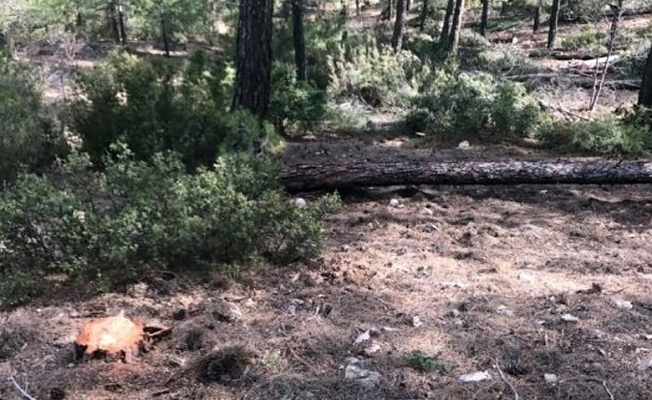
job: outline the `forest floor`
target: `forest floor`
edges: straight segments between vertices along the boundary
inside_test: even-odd
[[[652,185],[522,185],[362,189],[342,192],[343,210],[328,219],[323,257],[313,263],[283,267],[265,266],[243,272],[238,278],[215,274],[201,277],[153,275],[123,293],[110,293],[91,298],[48,298],[0,315],[0,400],[27,399],[9,378],[35,399],[80,399],[94,400],[127,399],[195,400],[204,399],[543,399],[649,399],[652,392],[652,189]],[[363,137],[320,136],[288,144],[284,158],[287,163],[422,159],[437,160],[515,159],[552,157],[526,146],[489,146],[473,143],[470,149],[437,148],[407,136],[393,135],[390,129],[385,136]],[[83,323],[92,317],[117,315],[121,311],[146,323],[172,327],[172,332],[130,363],[95,360],[75,363],[72,343]],[[612,108],[628,102],[636,93],[614,92]],[[55,100],[63,85],[54,77],[49,91]],[[207,375],[221,382],[204,383]],[[578,97],[568,92],[569,102]]]
[[[199,277],[177,276],[168,281],[156,274],[122,294],[108,294],[89,299],[47,299],[0,315],[0,376],[13,378],[36,399],[48,399],[53,388],[65,391],[70,399],[510,399],[518,395],[523,399],[646,399],[652,391],[649,375],[652,362],[652,230],[652,186],[539,186],[525,185],[364,189],[342,193],[344,208],[328,220],[323,257],[311,264],[285,267],[263,266],[234,279],[221,275]],[[121,311],[146,323],[172,327],[171,333],[130,364],[99,360],[75,363],[72,343],[82,324],[92,316],[113,316]],[[0,379],[0,400],[19,400],[21,395],[6,378]],[[319,151],[344,155],[351,142],[320,144]],[[476,372],[488,372],[480,382],[461,382],[461,376]],[[498,147],[474,149],[485,154],[514,154]],[[450,153],[429,150],[431,159],[449,159]],[[214,373],[222,383],[203,383],[201,377]],[[367,378],[345,379],[361,369],[367,371]],[[296,151],[311,153],[315,148],[299,143]],[[433,371],[418,372],[414,367],[429,366]],[[422,351],[424,355],[408,357],[414,351]],[[225,303],[231,314],[224,317]]]

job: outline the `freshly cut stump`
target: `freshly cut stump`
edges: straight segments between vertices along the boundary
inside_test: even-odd
[[[91,357],[95,357],[103,355],[107,356],[118,357],[128,363],[132,361],[134,355],[136,355],[143,344],[145,325],[139,321],[133,321],[128,318],[121,312],[118,316],[94,319],[83,325],[77,338],[75,344],[77,359],[81,359],[86,355]]]

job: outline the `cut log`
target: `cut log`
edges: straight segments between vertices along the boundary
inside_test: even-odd
[[[112,317],[93,319],[83,325],[75,342],[78,358],[84,354],[92,356],[99,354],[105,354],[111,356],[117,356],[123,358],[126,362],[130,362],[133,355],[136,353],[143,342],[144,336],[144,324],[139,321],[133,321],[125,317],[122,312],[118,316]]]
[[[468,185],[523,184],[619,184],[652,183],[652,162],[632,161],[558,162],[536,161],[510,161],[508,162],[408,162],[386,163],[357,163],[330,165],[300,165],[287,167],[282,176],[282,181],[289,192],[344,189],[358,187],[407,185]]]

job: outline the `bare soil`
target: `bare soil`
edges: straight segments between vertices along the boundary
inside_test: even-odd
[[[649,399],[652,309],[651,186],[546,186],[371,188],[343,194],[344,208],[328,221],[324,256],[313,263],[286,267],[260,266],[235,279],[220,275],[166,277],[154,277],[126,291],[79,301],[48,299],[0,315],[0,375],[13,378],[36,399],[48,399],[63,391],[69,399],[509,399],[517,394],[524,399]],[[147,323],[170,326],[173,332],[130,364],[102,360],[74,361],[72,342],[82,324],[94,315],[117,315],[121,310]],[[362,368],[380,373],[380,383],[371,389],[343,378],[348,357],[358,357]],[[419,373],[407,364],[405,356],[416,349],[438,358],[445,370]],[[18,400],[22,396],[10,381],[0,378],[0,400]],[[493,379],[463,384],[460,375],[487,370]],[[357,145],[347,141],[331,144],[331,150],[341,155]],[[224,301],[241,312],[232,318],[223,318]],[[371,338],[356,344],[356,338],[369,329]],[[357,144],[369,153],[381,146]],[[556,374],[556,382],[546,382],[543,374]],[[434,158],[446,159],[447,151],[434,152]],[[302,148],[288,146],[288,152],[302,153]],[[500,149],[479,149],[499,156]],[[397,199],[400,205],[391,208],[389,199]]]

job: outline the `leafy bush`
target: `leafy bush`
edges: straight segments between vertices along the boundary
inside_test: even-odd
[[[35,295],[53,275],[64,276],[63,285],[90,284],[91,288],[109,287],[142,278],[148,268],[193,269],[245,263],[262,257],[277,264],[313,258],[319,254],[323,229],[321,218],[339,205],[337,197],[326,197],[306,208],[300,208],[282,198],[278,178],[279,167],[266,158],[243,155],[219,158],[213,169],[202,169],[195,174],[187,174],[178,155],[157,153],[149,163],[137,160],[123,143],[111,147],[115,157],[106,159],[104,170],[95,171],[87,154],[75,154],[61,164],[53,177],[21,174],[14,185],[0,196],[0,242],[4,244],[0,252],[0,304],[22,300],[18,294]]]
[[[99,163],[111,144],[118,140],[126,142],[138,159],[144,160],[161,151],[171,150],[181,154],[184,164],[192,169],[204,165],[210,165],[220,150],[245,150],[253,147],[254,142],[268,136],[275,136],[273,131],[245,112],[228,113],[234,71],[231,65],[210,62],[203,52],[196,52],[190,60],[179,65],[168,62],[147,62],[130,55],[119,53],[113,54],[108,62],[76,76],[75,85],[80,96],[71,104],[72,126],[82,137],[84,151],[89,153],[94,163]]]
[[[275,122],[276,127],[280,132],[285,132],[290,124],[297,124],[298,128],[305,131],[314,128],[315,124],[321,121],[324,117],[326,113],[326,107],[327,97],[325,92],[314,88],[306,82],[297,82],[295,69],[286,64],[275,64],[272,73],[272,92],[270,102],[270,116]]]
[[[47,115],[41,100],[41,80],[36,70],[24,63],[12,60],[10,56],[0,50],[0,133],[3,137],[0,141],[0,181],[10,179],[15,176],[21,166],[30,168],[48,165],[57,155],[66,150],[65,142],[55,129],[51,119]]]
[[[598,30],[594,27],[587,27],[580,32],[571,36],[566,37],[560,42],[560,47],[565,50],[575,51],[580,50],[587,51],[593,53],[600,54],[606,51],[606,43],[607,37],[606,33]]]
[[[485,140],[499,140],[520,138],[533,134],[538,128],[541,118],[541,114],[522,84],[510,82],[496,83],[490,75],[482,74],[476,76],[461,74],[457,77],[441,72],[430,90],[414,100],[413,108],[406,118],[407,127],[415,131],[423,131],[434,135],[444,140],[458,140],[479,137]]]
[[[420,350],[410,352],[404,356],[405,362],[412,368],[420,372],[433,372],[437,371],[445,373],[449,372],[457,366],[451,364],[447,364],[442,361],[438,355],[429,356],[424,352]]]
[[[628,120],[621,120],[611,115],[597,120],[572,123],[566,122],[558,122],[552,125],[547,129],[541,131],[540,136],[542,143],[546,146],[568,151],[585,153],[593,155],[614,156],[641,155],[649,151],[652,147],[650,125],[645,125]]]

